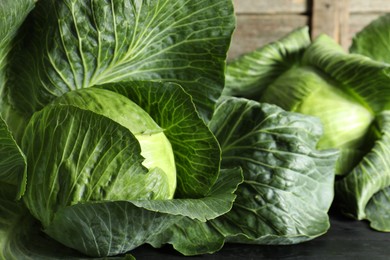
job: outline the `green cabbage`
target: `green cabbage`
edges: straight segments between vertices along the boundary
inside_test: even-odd
[[[232,181],[221,183],[225,179],[220,171],[221,153],[219,144],[207,124],[224,84],[224,70],[226,55],[235,22],[232,3],[226,0],[204,1],[135,1],[131,0],[103,1],[50,0],[44,1],[25,0],[11,1],[0,2],[0,36],[1,135],[0,150],[1,185],[0,202],[1,237],[0,258],[11,259],[79,258],[87,255],[97,257],[124,254],[143,244],[148,243],[174,223],[185,217],[202,221],[216,217],[229,211],[235,198],[234,191],[242,180],[240,169],[228,171]]]
[[[390,61],[388,57],[390,28],[390,17],[386,14],[357,34],[350,53],[346,52],[332,39],[324,34],[310,42],[307,27],[300,28],[292,32],[279,41],[264,46],[233,61],[228,65],[225,95],[244,96],[258,101],[277,105],[287,110],[314,116],[320,119],[325,132],[317,144],[318,149],[337,148],[341,153],[336,165],[335,202],[342,212],[357,219],[369,219],[373,228],[383,231],[390,231],[390,223],[387,212],[390,205],[386,199],[390,185],[390,144],[388,140],[388,113],[390,98]]]
[[[333,198],[334,166],[339,154],[334,150],[318,150],[317,145],[323,133],[320,121],[314,117],[287,111],[282,108],[241,98],[220,99],[222,94],[240,92],[240,87],[224,89],[226,57],[235,23],[232,0],[173,1],[165,0],[117,0],[113,1],[47,0],[5,0],[0,3],[0,110],[0,259],[86,259],[90,258],[133,259],[130,251],[144,244],[160,247],[169,243],[184,256],[217,252],[226,242],[265,244],[290,244],[303,242],[324,234],[329,228],[328,211]],[[300,37],[268,48],[272,55],[263,56],[265,64],[280,63],[261,72],[265,77],[248,78],[246,94],[253,94],[252,83],[272,83],[275,75],[300,66],[302,53],[310,43],[308,35],[297,30]],[[366,124],[370,124],[372,111],[368,109]],[[346,100],[358,107],[361,102]],[[228,73],[227,83],[234,78]]]

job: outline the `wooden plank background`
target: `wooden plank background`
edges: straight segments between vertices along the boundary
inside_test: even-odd
[[[231,47],[228,55],[229,59],[233,59],[245,53],[256,49],[270,42],[277,40],[298,27],[305,26],[309,26],[313,38],[322,33],[326,33],[335,39],[342,46],[347,50],[351,43],[353,36],[365,26],[382,14],[390,12],[390,0],[271,0],[233,0],[237,19],[237,26],[233,36]]]

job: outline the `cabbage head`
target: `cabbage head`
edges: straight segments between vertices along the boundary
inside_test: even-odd
[[[390,20],[388,15],[375,21],[356,36],[350,52],[347,52],[332,39],[326,35],[320,35],[315,40],[310,39],[307,27],[298,28],[281,39],[231,61],[227,69],[225,96],[241,96],[263,102],[277,105],[287,110],[317,117],[321,120],[325,132],[316,146],[319,150],[333,148],[337,149],[341,152],[336,165],[335,203],[344,213],[357,219],[369,219],[373,228],[383,231],[390,231],[390,219],[388,215],[390,204],[389,198],[390,176],[389,108],[390,98],[390,62],[388,58],[390,27]]]

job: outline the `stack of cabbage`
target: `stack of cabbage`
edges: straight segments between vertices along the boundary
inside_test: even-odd
[[[226,56],[236,21],[231,0],[170,1],[166,0],[1,0],[0,5],[0,224],[0,259],[74,259],[109,256],[113,258],[127,257],[131,250],[146,243],[158,248],[168,243],[185,256],[216,252],[227,242],[266,244],[289,244],[307,241],[325,233],[329,227],[328,211],[334,198],[335,170],[343,178],[336,183],[338,198],[350,214],[373,219],[369,214],[385,200],[389,183],[387,135],[388,115],[386,108],[390,87],[386,64],[344,52],[326,37],[310,42],[306,29],[298,30],[280,41],[241,58],[227,68],[227,86],[224,91]],[[362,43],[356,42],[355,51],[363,50],[366,36],[362,35]]]

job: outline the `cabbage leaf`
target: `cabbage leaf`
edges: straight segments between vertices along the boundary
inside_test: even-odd
[[[25,24],[25,34],[13,56],[8,99],[15,109],[25,117],[42,108],[55,98],[69,91],[112,82],[142,80],[175,82],[181,85],[192,97],[202,117],[206,119],[211,116],[215,103],[221,94],[224,83],[224,70],[227,50],[229,46],[232,32],[235,26],[235,19],[231,1],[221,0],[186,1],[188,0],[170,1],[130,0],[110,1],[47,0],[49,1],[38,1],[33,13]]]
[[[187,218],[183,219],[169,228],[168,232],[164,232],[155,243],[161,243],[167,241],[177,250],[187,255],[193,255],[200,252],[205,253],[218,251],[226,242],[260,244],[294,244],[312,239],[325,233],[329,227],[328,211],[333,199],[334,165],[339,153],[334,150],[318,151],[315,147],[322,133],[321,125],[317,118],[295,113],[287,112],[276,106],[267,104],[263,104],[241,98],[226,98],[220,102],[209,124],[221,144],[222,152],[222,165],[223,169],[241,168],[244,175],[244,182],[240,184],[236,192],[237,196],[232,209],[228,213],[204,223]]]
[[[212,130],[221,144],[222,150],[222,168],[237,166],[242,167],[244,175],[244,182],[237,191],[237,198],[231,211],[218,219],[214,224],[221,230],[225,229],[225,236],[231,236],[227,241],[238,242],[273,244],[285,244],[296,243],[314,238],[326,232],[329,227],[328,217],[327,213],[333,200],[334,166],[339,153],[334,150],[326,150],[318,151],[315,146],[322,134],[322,127],[317,118],[295,113],[287,112],[276,106],[240,99],[230,98],[222,102],[218,107],[210,124]]]
[[[7,67],[9,63],[9,53],[14,45],[15,43],[15,37],[21,24],[34,6],[34,0],[19,0],[15,1],[11,0],[5,0],[0,3],[0,17],[3,17],[0,21],[0,111],[1,113],[0,120],[0,182],[7,186],[11,184],[14,188],[14,198],[19,197],[23,194],[25,185],[26,159],[15,140],[13,134],[10,132],[8,124],[4,121],[3,112],[7,106],[4,99],[4,91],[5,87],[8,82],[7,73]]]
[[[235,60],[229,63],[226,69],[226,84],[223,90],[223,95],[230,96],[241,96],[249,98],[258,99],[269,84],[277,77],[284,72],[295,66],[299,65],[304,51],[309,46],[311,42],[307,26],[293,31],[279,41],[273,42],[258,49]]]

